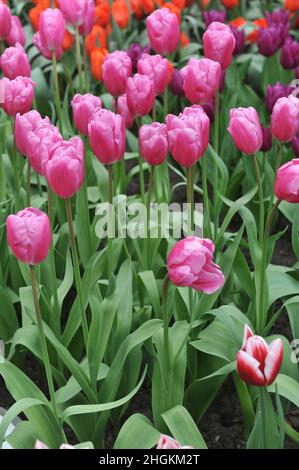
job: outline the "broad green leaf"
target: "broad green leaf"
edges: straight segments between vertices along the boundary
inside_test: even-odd
[[[129,417],[122,427],[118,435],[114,445],[114,449],[150,449],[154,447],[158,442],[160,437],[160,433],[146,417],[142,414],[136,413]]]
[[[184,407],[179,405],[165,412],[162,416],[170,431],[173,437],[183,446],[189,446],[193,447],[197,449],[206,449],[207,447],[205,442],[197,426],[188,411]]]

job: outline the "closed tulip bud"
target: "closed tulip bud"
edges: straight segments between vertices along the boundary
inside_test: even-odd
[[[94,79],[99,81],[102,80],[102,69],[105,58],[109,52],[105,49],[101,48],[96,48],[91,52],[90,57],[91,69],[91,73]]]
[[[23,48],[19,43],[14,47],[10,47],[6,49],[2,55],[0,60],[1,68],[5,76],[11,80],[19,76],[30,77],[30,66],[28,58]]]
[[[161,434],[159,441],[156,448],[162,450],[173,450],[178,449],[181,447],[180,443],[171,437],[163,434]]]
[[[286,201],[290,203],[299,203],[299,187],[298,183],[299,179],[299,159],[294,159],[281,166],[278,170],[276,175],[276,179],[274,189],[276,197],[280,200]]]
[[[95,96],[91,94],[79,95],[81,94],[76,94],[71,102],[73,113],[74,122],[77,130],[83,135],[88,136],[88,125],[91,118],[96,109],[102,107],[102,102],[100,98]]]
[[[147,34],[151,45],[155,52],[162,55],[167,55],[171,54],[175,51],[178,46],[180,38],[180,28],[179,21],[176,15],[172,13],[166,8],[161,8],[156,10],[148,16],[146,20]]]
[[[48,254],[51,242],[51,233],[49,219],[45,213],[35,208],[27,208],[14,215],[9,215],[6,222],[7,228],[7,237],[8,243],[15,257],[21,262],[30,265],[35,265],[44,261]]]
[[[275,27],[270,27],[268,28],[260,28],[258,32],[258,48],[260,53],[266,57],[269,57],[273,55],[277,52],[280,47],[280,45],[279,30]]]
[[[283,345],[280,338],[274,340],[268,345],[262,337],[254,335],[248,325],[246,323],[244,330],[244,336],[242,348],[237,355],[237,370],[240,377],[244,382],[248,384],[262,387],[271,385],[274,381],[281,367],[283,356]]]
[[[163,93],[168,84],[168,78],[169,72],[167,59],[165,59],[160,55],[155,55],[143,54],[137,65],[138,73],[142,75],[146,75],[153,80],[155,87],[155,92],[156,96],[157,96]]]
[[[288,142],[292,140],[296,135],[299,129],[299,99],[292,95],[287,98],[280,98],[274,106],[271,118],[271,130],[273,135],[278,141],[283,142]]]
[[[153,107],[155,99],[155,86],[153,81],[149,77],[145,75],[135,74],[134,77],[130,77],[127,82],[126,93],[128,106],[131,112],[137,116],[143,116],[149,114]]]
[[[299,64],[299,44],[291,38],[288,38],[285,42],[281,50],[280,62],[283,67],[288,70],[296,68]]]
[[[158,165],[162,164],[165,160],[167,156],[168,148],[168,143],[167,139],[166,126],[160,123],[155,122],[149,125],[143,125],[140,129],[139,136],[139,140],[140,152],[143,159],[151,165]]]
[[[0,3],[0,40],[6,40],[10,32],[12,24],[12,20],[11,13],[9,9],[6,5],[1,2]]]
[[[193,236],[181,240],[174,245],[168,256],[167,262],[168,274],[170,280],[175,286],[189,287],[207,294],[211,294],[223,286],[225,279],[220,267],[213,262],[213,255],[215,247],[212,241],[208,239],[203,239]]]
[[[86,16],[88,3],[87,0],[59,0],[59,7],[67,23],[75,27],[82,25]]]
[[[85,36],[86,36],[91,33],[94,23],[95,9],[95,5],[94,0],[87,0],[87,2],[83,23],[80,25],[79,30],[80,35]]]
[[[37,111],[33,110],[21,115],[17,114],[15,119],[14,134],[16,144],[17,148],[21,155],[28,156],[28,137],[30,132],[34,131],[38,126],[42,120],[40,115]]]
[[[130,46],[126,51],[130,58],[131,59],[133,71],[136,72],[137,70],[137,64],[139,60],[143,54],[149,54],[150,52],[150,46],[146,46],[142,47],[139,43],[134,43],[130,45]]]
[[[7,79],[6,77],[2,79],[3,95],[3,102],[2,106],[5,112],[10,116],[16,116],[17,113],[23,114],[29,111],[32,106],[33,99],[34,95],[34,83],[31,79],[27,77],[22,77],[20,76],[12,80]]]
[[[75,193],[79,191],[84,179],[84,145],[82,141],[79,137],[74,137],[67,141],[59,141],[56,145],[52,146],[49,152],[49,157],[43,165],[44,174],[52,191],[61,198],[66,199],[71,198]]]
[[[213,10],[203,12],[203,17],[205,24],[206,27],[208,27],[211,23],[216,22],[225,23],[226,19],[226,11],[224,10],[219,10],[211,9]]]
[[[126,128],[130,128],[133,124],[135,119],[135,115],[132,113],[128,107],[126,93],[118,98],[118,113],[123,119],[125,123]]]
[[[235,47],[235,39],[233,34],[228,26],[222,23],[216,22],[212,22],[209,26],[203,36],[204,53],[205,57],[220,63],[222,69],[226,69],[231,63],[233,54]]]
[[[202,105],[203,109],[207,115],[211,123],[213,123],[215,119],[215,99],[213,98],[211,98],[207,104]]]
[[[44,164],[48,159],[50,150],[54,144],[62,141],[62,137],[57,127],[51,124],[49,118],[45,118],[40,121],[40,123],[27,133],[26,140],[27,138],[27,155],[29,159],[30,163],[32,167],[38,174],[43,175],[44,173]]]
[[[269,113],[272,113],[273,109],[274,106],[278,99],[283,97],[287,97],[292,93],[293,89],[292,87],[288,85],[284,85],[278,82],[274,85],[268,85],[267,87],[266,100],[266,106]]]
[[[238,55],[244,52],[245,44],[245,31],[235,27],[232,25],[231,24],[230,28],[234,36],[235,40],[235,47],[233,53],[233,55]]]
[[[278,48],[280,48],[284,43],[289,34],[290,24],[290,16],[288,12],[283,9],[276,9],[273,13],[267,12],[265,14],[265,18],[268,26],[276,29],[278,41]]]
[[[177,96],[184,96],[185,92],[184,94],[183,83],[184,83],[182,74],[180,70],[176,69],[174,69],[171,78],[170,87],[173,94]]]
[[[295,155],[295,157],[299,157],[299,133],[296,137],[295,136],[291,142],[292,147]]]
[[[267,152],[271,150],[272,148],[272,134],[271,129],[263,126],[262,125],[263,142],[260,150],[264,152]]]
[[[88,126],[88,131],[91,147],[93,152],[100,162],[106,165],[114,163],[123,158],[125,151],[125,124],[123,118],[119,115],[117,115],[108,110],[102,109],[95,112]]]
[[[219,63],[209,59],[197,59],[191,58],[186,66],[181,71],[183,78],[183,86],[186,97],[193,104],[206,104],[215,94],[219,83],[221,71],[221,67]]]
[[[246,154],[254,154],[260,150],[263,142],[263,135],[258,115],[256,111],[252,106],[248,108],[241,108],[231,109],[230,114],[230,121],[228,129],[232,137],[237,148]]]
[[[185,109],[179,116],[168,115],[166,119],[166,125],[169,147],[171,153],[174,159],[181,165],[185,167],[190,167],[194,165],[204,153],[206,150],[209,142],[210,122],[208,117],[201,107],[196,105]]]
[[[7,37],[6,38],[6,42],[7,42],[9,46],[14,46],[18,43],[24,46],[26,42],[26,38],[24,30],[20,20],[18,16],[12,16],[11,19],[11,28],[9,33]]]
[[[126,83],[132,72],[132,65],[131,61],[129,57],[125,51],[116,51],[107,55],[104,61],[103,68],[103,79],[105,86],[107,90],[113,97],[117,97],[125,93],[126,89]]]
[[[34,39],[33,41],[36,47],[40,50],[41,54],[48,58],[51,58],[53,53],[55,53],[56,57],[60,58],[62,54],[62,46],[64,38],[65,30],[65,21],[63,15],[59,9],[54,9],[48,8],[41,13],[39,19],[39,32],[34,35]]]

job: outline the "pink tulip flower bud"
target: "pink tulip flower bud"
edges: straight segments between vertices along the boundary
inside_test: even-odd
[[[59,7],[67,23],[75,27],[82,25],[87,15],[88,7],[88,0],[58,0]]]
[[[272,113],[271,120],[271,130],[273,135],[278,141],[283,142],[288,142],[292,140],[296,135],[299,130],[299,99],[292,95],[288,96],[290,97],[285,98],[285,97],[278,99],[274,106]]]
[[[209,59],[197,59],[191,58],[186,66],[181,71],[183,79],[183,89],[188,100],[193,104],[206,104],[213,98],[216,93],[219,84],[221,72],[221,67],[219,63]]]
[[[23,263],[31,265],[35,265],[44,261],[48,254],[51,242],[51,233],[49,219],[45,213],[35,208],[27,208],[14,215],[12,214],[7,217],[7,237],[8,243],[13,253],[17,259]]]
[[[232,59],[236,41],[234,36],[229,26],[219,22],[212,22],[209,26],[203,36],[204,56],[220,63],[222,69],[228,68],[232,61]]]
[[[123,119],[125,123],[126,128],[130,128],[134,124],[135,116],[129,109],[128,106],[126,93],[118,98],[118,104],[117,108],[118,113]]]
[[[142,54],[142,58],[138,61],[137,66],[138,73],[142,75],[147,75],[154,82],[155,88],[155,92],[156,96],[157,96],[163,93],[168,84],[169,74],[168,61],[160,55],[156,55]]]
[[[102,67],[103,77],[103,81],[107,90],[113,97],[117,97],[125,93],[127,80],[130,76],[132,72],[132,63],[130,58],[125,51],[116,51],[111,53],[106,56]]]
[[[126,139],[125,132],[125,124],[123,118],[119,115],[117,115],[108,110],[102,109],[95,112],[89,124],[88,129],[90,144],[94,154],[100,162],[106,165],[114,163],[120,160],[124,156]]]
[[[143,125],[140,129],[139,136],[139,140],[140,152],[143,159],[151,165],[158,165],[162,164],[165,160],[167,156],[168,148],[168,143],[167,139],[166,126],[160,123],[155,122],[149,125]]]
[[[52,191],[61,198],[66,199],[71,198],[75,193],[79,191],[84,179],[84,145],[82,140],[78,137],[74,137],[67,141],[60,141],[49,150],[49,157],[43,165],[44,174]]]
[[[281,367],[283,356],[283,345],[280,338],[274,340],[268,345],[262,337],[254,335],[249,326],[246,323],[244,330],[244,336],[242,348],[237,355],[237,370],[241,379],[248,384],[262,387],[271,385],[274,381]]]
[[[91,118],[95,110],[102,107],[102,100],[98,97],[91,94],[79,95],[81,94],[76,94],[71,102],[73,113],[74,122],[77,130],[83,135],[88,136],[88,125]]]
[[[51,148],[56,144],[62,141],[62,137],[57,127],[51,124],[49,117],[41,120],[37,126],[27,133],[26,140],[27,138],[27,153],[30,163],[32,167],[38,174],[43,175],[44,173],[44,166],[49,158],[49,153]]]
[[[0,2],[0,39],[1,41],[6,40],[10,32],[12,24],[12,18],[11,13],[9,9],[4,3]]]
[[[6,41],[10,47],[14,46],[18,43],[24,46],[26,42],[26,38],[24,30],[20,20],[18,16],[12,16],[11,19],[11,28],[9,33],[7,37],[6,36]]]
[[[55,8],[55,9],[48,8],[41,13],[39,19],[39,31],[35,34],[33,39],[33,43],[46,58],[51,59],[54,52],[56,57],[60,58],[62,54],[62,46],[64,38],[65,32],[65,21],[63,16],[60,10]]]
[[[12,80],[19,76],[30,77],[30,66],[28,58],[22,46],[18,42],[15,47],[10,47],[5,50],[1,57],[0,62],[3,73],[6,77]]]
[[[134,77],[130,77],[127,82],[127,86],[126,90],[127,100],[128,106],[131,112],[136,116],[144,116],[150,113],[153,107],[155,100],[155,86],[153,81],[149,77],[145,75],[135,74]]]
[[[34,450],[49,450],[49,448],[46,444],[39,440],[36,440],[34,447]]]
[[[23,114],[29,111],[32,106],[33,99],[34,95],[34,89],[35,83],[28,77],[23,77],[19,76],[13,80],[10,80],[6,77],[2,79],[1,85],[3,88],[3,101],[2,106],[5,112],[10,116],[14,116],[19,113]]]
[[[274,189],[275,194],[278,200],[282,200],[286,201],[290,203],[299,203],[299,183],[298,185],[299,177],[299,158],[290,161],[285,164],[279,168],[276,175],[276,179]]]
[[[94,0],[87,0],[86,10],[85,13],[83,23],[80,25],[79,30],[80,35],[85,36],[89,34],[92,30],[94,23],[95,8],[95,4]]]
[[[166,125],[169,147],[171,153],[174,159],[181,165],[185,167],[190,167],[194,165],[205,152],[209,143],[210,121],[208,117],[201,106],[194,105],[194,106],[185,108],[183,112],[178,116],[168,115],[166,119]]]
[[[178,449],[181,447],[180,443],[171,437],[163,434],[161,434],[159,441],[156,448],[162,450],[173,450]]]
[[[33,110],[21,115],[18,113],[15,118],[14,135],[16,143],[17,148],[21,155],[28,157],[28,137],[30,132],[34,132],[42,120],[40,115],[37,111]]]
[[[192,236],[181,240],[175,244],[170,252],[167,260],[168,276],[172,283],[177,286],[189,286],[196,290],[209,294],[213,293],[223,286],[225,279],[220,267],[213,262],[213,255],[215,247],[212,241],[208,239],[202,239]]]
[[[180,37],[180,28],[179,21],[176,15],[172,13],[166,8],[161,8],[156,10],[148,16],[146,20],[147,34],[151,45],[155,52],[159,54],[166,55],[172,54],[178,46]]]
[[[228,129],[232,137],[237,148],[246,154],[254,154],[259,151],[263,143],[263,135],[262,130],[257,112],[252,106],[247,108],[236,108],[230,110],[230,121]]]

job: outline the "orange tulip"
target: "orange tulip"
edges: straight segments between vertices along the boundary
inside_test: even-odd
[[[143,10],[146,16],[150,14],[154,11],[155,7],[155,5],[154,0],[139,0],[140,5]]]
[[[202,9],[206,9],[210,2],[210,0],[201,0],[201,7]],[[187,3],[187,6],[191,5],[193,2],[193,0],[190,1],[192,2],[190,3],[191,4]]]
[[[131,9],[136,18],[140,20],[144,17],[144,12],[141,5],[139,0],[130,0],[130,3]]]
[[[95,9],[95,24],[99,26],[103,27],[107,26],[110,22],[110,12],[109,3],[107,2],[101,2],[103,3],[98,3]]]
[[[65,30],[64,41],[63,39],[62,47],[65,52],[71,50],[74,44],[74,36],[67,30]]]
[[[120,29],[124,29],[128,27],[129,17],[129,12],[127,4],[125,0],[116,0],[112,5],[112,14],[115,21],[117,25]]]
[[[183,48],[189,44],[190,44],[190,40],[186,33],[185,32],[181,32],[180,35],[180,42],[181,48]]]
[[[238,6],[239,4],[239,0],[222,0],[222,4],[228,9],[232,9]]]
[[[284,6],[285,8],[286,9],[292,12],[299,10],[299,0],[285,0]]]
[[[168,2],[162,5],[163,8],[165,8],[169,9],[170,12],[176,14],[176,15],[178,18],[178,19],[180,23],[181,17],[181,12],[179,8],[172,3]]]
[[[168,60],[168,83],[170,83],[172,77],[173,71],[174,68],[172,63]]]
[[[267,23],[265,18],[261,18],[254,21],[253,22],[254,28],[252,32],[246,37],[246,40],[251,43],[256,43],[258,39],[258,30],[261,28],[267,28]]]
[[[94,49],[106,49],[107,47],[107,34],[104,28],[101,27],[97,25],[94,25],[92,30],[90,34],[86,36],[85,45],[87,54],[90,55]]]
[[[172,3],[181,10],[183,10],[186,6],[186,1],[184,0],[172,0]]]
[[[94,79],[98,81],[102,80],[102,66],[105,58],[108,53],[107,49],[101,48],[97,48],[92,51],[90,56],[91,68],[91,73]]]
[[[236,27],[236,28],[240,28],[247,24],[247,22],[244,17],[238,17],[232,21],[229,22],[230,25]]]

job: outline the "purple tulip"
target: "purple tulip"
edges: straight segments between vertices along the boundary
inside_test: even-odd
[[[263,126],[261,126],[262,128],[263,142],[260,150],[264,152],[267,152],[271,150],[272,148],[272,134],[271,129]]]
[[[215,112],[214,97],[212,97],[209,101],[209,102],[203,105],[202,106],[202,107],[209,118],[210,122],[213,123],[215,119]]]
[[[278,99],[283,97],[287,97],[292,93],[293,89],[292,87],[288,85],[284,85],[278,82],[274,85],[268,85],[267,87],[266,100],[266,106],[269,113],[272,113],[273,108]]]
[[[282,9],[278,9],[273,12],[274,13],[266,12],[265,16],[268,26],[276,28],[278,36],[279,48],[283,45],[285,41],[288,36],[290,27],[289,13],[286,10]]]
[[[245,45],[245,33],[243,29],[239,29],[233,26],[230,26],[230,28],[235,38],[235,46],[233,54],[236,55],[240,54],[244,51]]]
[[[211,9],[213,10],[203,12],[203,17],[206,27],[208,27],[211,23],[216,21],[218,22],[225,23],[226,17],[226,11],[224,10],[219,10]]]
[[[299,134],[297,134],[297,136],[293,138],[293,141],[292,139],[291,144],[296,158],[297,157],[298,159],[299,155]]]
[[[294,40],[290,37],[288,38],[287,38],[281,50],[280,62],[282,66],[286,69],[293,69],[299,66],[299,43]]]
[[[170,85],[171,90],[174,95],[179,96],[184,96],[183,82],[183,78],[180,70],[178,69],[174,69],[172,75]]]
[[[137,70],[137,64],[139,59],[141,58],[142,54],[149,54],[150,52],[150,46],[148,45],[144,47],[143,47],[138,43],[134,43],[130,45],[130,46],[126,51],[130,58],[132,63],[133,71],[134,72],[138,71]]]
[[[270,27],[268,28],[260,28],[258,32],[258,48],[260,53],[266,57],[269,57],[275,54],[280,47],[281,46],[280,35],[279,29],[275,27]]]

